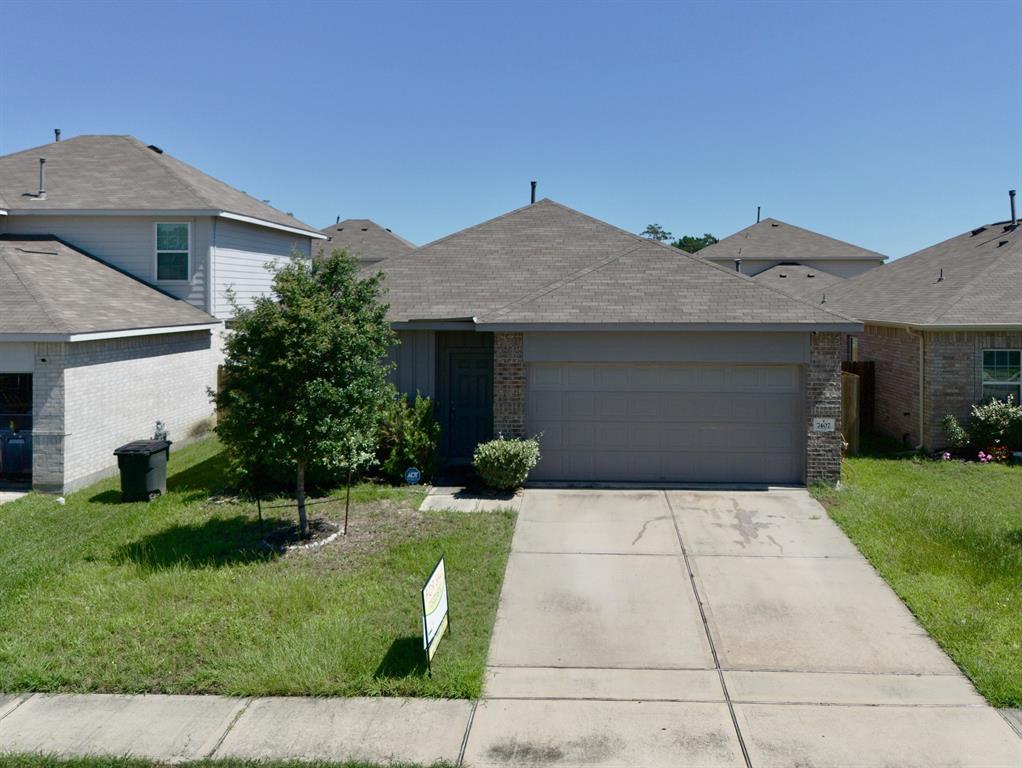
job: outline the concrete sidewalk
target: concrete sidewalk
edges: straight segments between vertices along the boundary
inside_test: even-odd
[[[238,699],[210,696],[32,695],[22,697],[0,696],[0,753],[39,752],[64,756],[107,755],[142,757],[168,762],[220,758],[328,760],[379,763],[405,762],[428,765],[438,762],[459,763],[474,706],[470,701],[380,698],[326,699],[298,698]]]

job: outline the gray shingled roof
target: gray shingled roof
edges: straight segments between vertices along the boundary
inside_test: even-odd
[[[216,319],[184,301],[172,297],[112,267],[56,238],[12,235],[2,235],[0,242],[0,334],[35,334],[58,335],[218,323]]]
[[[361,265],[366,266],[390,258],[406,254],[416,248],[414,244],[368,219],[347,219],[319,231],[331,238],[326,242],[317,242],[316,247],[317,253],[330,253],[334,248],[345,249],[351,254],[357,257]]]
[[[867,321],[925,326],[1000,325],[1022,325],[1022,228],[1001,222],[975,229],[844,281],[827,292],[828,306]]]
[[[554,202],[545,199],[419,248],[411,258],[390,259],[376,266],[385,273],[385,287],[393,321],[477,318],[481,324],[847,324],[850,320],[757,284],[754,280],[671,247],[654,243]]]
[[[821,291],[826,289],[835,284],[842,282],[844,278],[799,264],[780,264],[758,273],[752,277],[756,281],[792,296],[803,299],[820,297]]]
[[[881,254],[771,218],[767,218],[699,251],[698,255],[704,258],[731,262],[734,258],[786,261],[845,259],[881,260],[887,258]]]
[[[131,136],[105,135],[85,135],[0,157],[0,198],[7,200],[6,208],[14,214],[21,210],[40,211],[93,210],[224,211],[318,234],[316,229],[232,187],[165,153],[155,151]],[[33,197],[39,190],[39,158],[45,158],[46,199]]]

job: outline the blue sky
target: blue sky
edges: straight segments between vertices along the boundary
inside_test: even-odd
[[[946,3],[308,3],[8,3],[0,16],[0,154],[47,143],[58,126],[67,138],[82,133],[130,133],[320,228],[341,217],[369,217],[420,244],[527,203],[531,178],[544,195],[635,232],[656,221],[675,233],[729,234],[753,222],[757,204],[768,215],[898,257],[984,222],[1007,218],[1007,190],[1022,185],[1022,0]]]

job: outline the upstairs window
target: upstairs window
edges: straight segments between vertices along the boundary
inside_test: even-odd
[[[190,224],[175,222],[157,222],[156,227],[156,281],[188,281],[190,277]]]
[[[984,350],[983,355],[983,399],[995,398],[1001,400],[1005,400],[1009,394],[1017,405],[1020,401],[1020,387],[1022,387],[1022,351],[1016,350]]]

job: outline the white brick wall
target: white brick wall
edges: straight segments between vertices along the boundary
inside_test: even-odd
[[[114,470],[117,464],[112,450],[128,441],[151,438],[156,420],[164,421],[174,442],[186,441],[197,426],[212,414],[213,408],[207,396],[207,387],[215,386],[216,357],[210,332],[200,331],[66,344],[64,373],[64,489],[75,488],[96,477]],[[34,381],[35,390],[41,383]]]

